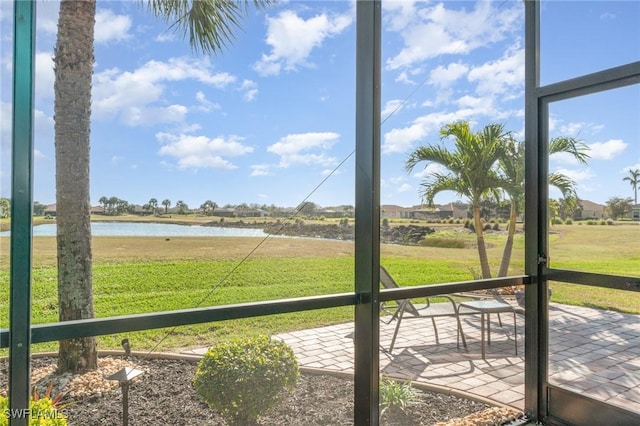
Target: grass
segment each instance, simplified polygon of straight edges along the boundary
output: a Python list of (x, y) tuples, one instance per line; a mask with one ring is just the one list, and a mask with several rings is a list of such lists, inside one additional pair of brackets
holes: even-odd
[[(102, 317), (294, 297), (346, 292), (353, 289), (354, 246), (352, 242), (303, 239), (214, 238), (96, 237), (94, 241), (94, 291), (96, 317)], [(99, 348), (119, 348), (120, 339), (128, 336), (134, 349), (172, 350), (179, 347), (206, 346), (234, 335), (269, 334), (353, 320), (353, 306), (181, 327), (168, 334), (168, 330), (154, 330), (99, 337)], [(634, 224), (600, 227), (578, 226), (574, 225), (554, 225), (550, 239), (551, 267), (635, 276), (640, 276), (640, 226)], [(433, 237), (445, 239), (465, 239), (467, 249), (386, 245), (381, 246), (382, 262), (399, 284), (405, 286), (470, 280), (479, 268), (473, 234), (461, 234), (442, 225)], [(32, 323), (56, 322), (57, 318), (56, 287), (56, 245), (54, 237), (36, 237), (34, 241), (32, 308)], [(560, 283), (551, 283), (554, 290), (553, 301), (576, 305), (593, 306), (640, 314), (640, 294)], [(5, 255), (0, 258), (0, 312), (8, 312), (8, 237), (0, 239), (0, 251)], [(497, 270), (505, 238), (504, 233), (487, 233), (486, 238), (493, 272)], [(523, 273), (524, 237), (519, 232), (516, 236), (510, 274)], [(37, 344), (34, 350), (55, 350), (56, 343)], [(0, 318), (0, 327), (8, 327), (7, 314)], [(258, 246), (246, 262), (239, 263)]]

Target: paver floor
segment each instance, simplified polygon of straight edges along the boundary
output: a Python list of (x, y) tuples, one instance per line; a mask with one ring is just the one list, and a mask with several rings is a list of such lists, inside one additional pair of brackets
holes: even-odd
[[(519, 315), (517, 321), (518, 355), (515, 354), (513, 319), (508, 315), (502, 314), (503, 327), (499, 327), (496, 315), (492, 315), (491, 344), (486, 346), (485, 360), (481, 357), (480, 334), (480, 320), (478, 315), (461, 316), (463, 329), (467, 343), (467, 351), (456, 343), (456, 324), (453, 318), (436, 318), (439, 341), (437, 345), (431, 320), (421, 318), (403, 320), (393, 352), (381, 350), (380, 367), (383, 374), (461, 391), (477, 396), (522, 409), (524, 405), (524, 317)], [(610, 311), (555, 304), (551, 304), (549, 312), (550, 328), (549, 370), (551, 383), (596, 399), (640, 413), (640, 317)], [(292, 347), (301, 366), (353, 373), (353, 322), (276, 335)], [(383, 348), (388, 348), (395, 326), (395, 322), (389, 324), (381, 323), (380, 343)]]

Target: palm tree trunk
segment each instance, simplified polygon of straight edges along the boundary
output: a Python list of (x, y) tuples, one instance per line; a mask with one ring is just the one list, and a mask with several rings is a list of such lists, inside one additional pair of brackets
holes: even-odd
[(491, 278), (491, 273), (488, 261), (488, 258), (486, 250), (486, 246), (484, 241), (483, 228), (480, 215), (480, 208), (479, 203), (475, 202), (473, 204), (474, 220), (477, 242), (479, 257), (481, 268), (483, 278)]
[[(89, 185), (89, 152), (91, 97), (91, 83), (94, 59), (93, 49), (96, 0), (63, 0), (60, 5), (57, 42), (55, 50), (55, 108), (56, 186), (59, 320), (64, 321), (90, 318), (94, 317), (92, 282), (92, 263)], [(97, 350), (95, 336), (61, 341), (59, 347), (58, 372), (80, 372), (97, 368)]]
[(499, 271), (498, 277), (503, 277), (507, 276), (510, 260), (512, 253), (513, 243), (516, 225), (516, 201), (512, 198), (511, 203), (510, 216), (508, 226), (508, 234), (504, 249)]

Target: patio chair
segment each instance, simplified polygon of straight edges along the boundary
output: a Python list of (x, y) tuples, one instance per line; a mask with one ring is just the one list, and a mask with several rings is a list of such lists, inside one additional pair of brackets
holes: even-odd
[[(389, 353), (392, 353), (402, 320), (407, 314), (409, 318), (430, 318), (434, 329), (436, 344), (439, 344), (439, 340), (437, 327), (435, 319), (441, 317), (446, 317), (455, 318), (457, 330), (457, 339), (459, 340), (461, 326), (458, 314), (458, 310), (454, 301), (451, 297), (442, 295), (437, 297), (448, 299), (446, 302), (431, 303), (430, 298), (426, 298), (425, 303), (419, 304), (415, 304), (409, 299), (396, 300), (394, 306), (383, 302), (381, 305), (381, 310), (390, 316), (387, 321), (384, 316), (380, 318), (385, 324), (389, 324), (395, 320), (396, 324), (394, 332), (389, 349)], [(399, 286), (384, 267), (380, 266), (380, 282), (386, 289), (399, 288)], [(466, 349), (466, 343), (464, 335), (462, 335), (463, 343)]]

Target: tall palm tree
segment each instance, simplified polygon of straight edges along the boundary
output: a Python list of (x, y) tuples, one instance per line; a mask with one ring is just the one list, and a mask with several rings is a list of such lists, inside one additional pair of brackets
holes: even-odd
[(636, 169), (634, 170), (629, 170), (630, 176), (625, 177), (624, 176), (623, 181), (628, 181), (631, 185), (634, 191), (634, 204), (638, 204), (637, 192), (638, 186), (640, 183), (640, 169)]
[(164, 205), (165, 210), (165, 214), (169, 213), (168, 212), (168, 209), (171, 205), (171, 201), (168, 199), (164, 199), (162, 202), (163, 207)]
[[(511, 257), (516, 226), (516, 219), (519, 214), (524, 203), (524, 186), (525, 146), (524, 142), (516, 142), (511, 138), (507, 140), (499, 162), (499, 171), (503, 176), (506, 186), (502, 188), (509, 196), (511, 205), (507, 236), (498, 274), (499, 278), (507, 275)], [(567, 137), (558, 137), (550, 140), (548, 149), (549, 155), (560, 153), (568, 153), (581, 163), (586, 165), (589, 157), (587, 153), (589, 148), (581, 142), (573, 138)], [(579, 201), (576, 191), (576, 183), (564, 174), (554, 172), (549, 174), (549, 185), (554, 186), (560, 190), (566, 203), (576, 205)]]
[(455, 145), (453, 149), (449, 149), (443, 145), (426, 146), (420, 147), (410, 153), (405, 165), (407, 173), (413, 171), (417, 164), (425, 162), (439, 164), (448, 170), (447, 175), (436, 172), (431, 173), (429, 178), (422, 183), (421, 195), (428, 205), (433, 205), (434, 196), (442, 191), (454, 191), (468, 198), (472, 205), (474, 221), (480, 263), (483, 278), (490, 278), (491, 274), (484, 239), (483, 225), (481, 220), (480, 203), (482, 199), (494, 193), (496, 189), (505, 186), (501, 176), (496, 172), (495, 166), (504, 149), (504, 140), (510, 136), (504, 132), (503, 125), (495, 124), (486, 125), (481, 131), (474, 134), (471, 130), (468, 122), (461, 121), (444, 126), (440, 132), (442, 143), (452, 138)]
[[(55, 122), (58, 275), (59, 321), (93, 318), (92, 263), (90, 216), (90, 201), (89, 160), (91, 105), (91, 84), (94, 59), (94, 27), (96, 11), (96, 0), (62, 0), (60, 4), (57, 39), (54, 53), (55, 75), (55, 102), (54, 106)], [(233, 36), (233, 31), (239, 24), (249, 5), (250, 1), (218, 0), (149, 0), (148, 5), (152, 13), (169, 23), (170, 27), (188, 36), (191, 47), (206, 54), (219, 52)], [(60, 372), (77, 372), (97, 368), (96, 341), (94, 337), (60, 341), (58, 368)], [(269, 4), (272, 0), (253, 0), (254, 7), (262, 7)]]

